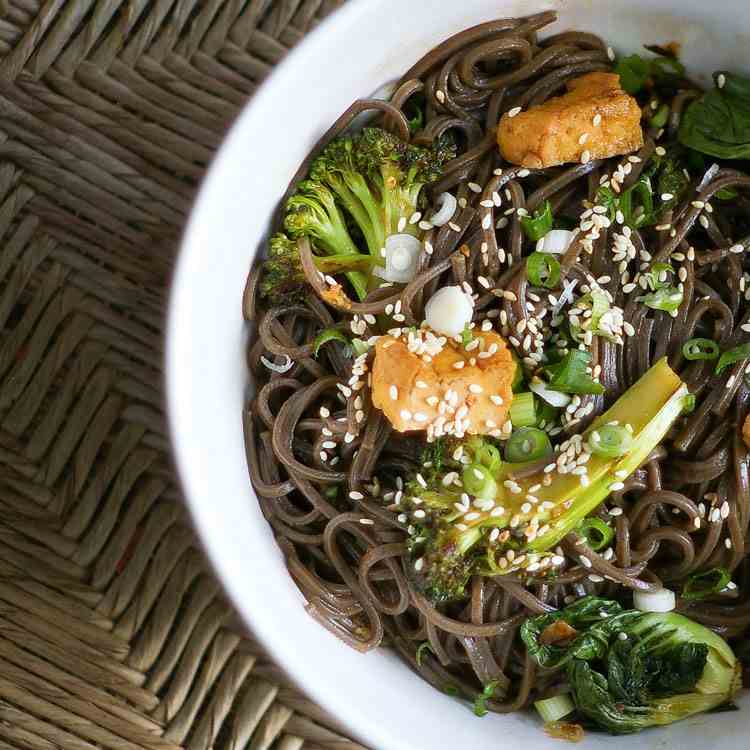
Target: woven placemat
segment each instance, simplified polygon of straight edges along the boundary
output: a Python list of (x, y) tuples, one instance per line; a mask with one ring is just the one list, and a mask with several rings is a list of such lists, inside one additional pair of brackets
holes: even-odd
[(232, 119), (287, 49), (343, 0), (0, 0), (0, 465), (0, 749), (147, 750), (154, 748), (285, 750), (363, 747), (344, 738), (335, 721), (298, 692), (244, 631), (207, 566), (188, 523), (169, 455), (162, 391), (162, 336), (168, 284), (182, 226), (201, 176)]

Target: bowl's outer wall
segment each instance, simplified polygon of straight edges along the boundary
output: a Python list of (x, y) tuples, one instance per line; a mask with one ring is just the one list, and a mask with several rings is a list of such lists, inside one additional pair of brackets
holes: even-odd
[[(395, 78), (428, 49), (451, 34), (481, 21), (556, 8), (561, 17), (554, 29), (579, 28), (603, 34), (618, 51), (634, 51), (643, 43), (680, 42), (689, 70), (707, 74), (718, 68), (744, 69), (750, 33), (750, 6), (743, 0), (717, 2), (678, 0), (576, 0), (537, 2), (490, 0), (439, 1), (352, 0), (306, 39), (276, 71), (236, 123), (209, 172), (187, 228), (173, 286), (167, 342), (167, 387), (173, 445), (188, 504), (210, 559), (237, 609), (277, 660), (304, 689), (368, 745), (383, 750), (457, 749), (494, 750), (505, 747), (560, 748), (560, 743), (545, 737), (532, 714), (475, 718), (467, 706), (436, 691), (410, 672), (387, 650), (362, 656), (346, 647), (308, 618), (249, 484), (240, 417), (247, 383), (244, 361), (245, 326), (241, 312), (242, 286), (275, 204), (299, 164), (320, 135), (354, 99)], [(748, 711), (698, 717), (667, 728), (618, 739), (589, 735), (580, 747), (593, 749), (619, 747), (630, 750), (656, 748), (731, 750), (747, 747)]]

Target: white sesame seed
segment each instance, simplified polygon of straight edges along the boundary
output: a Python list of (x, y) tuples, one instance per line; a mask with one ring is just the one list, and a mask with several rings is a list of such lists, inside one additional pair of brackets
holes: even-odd
[(591, 155), (589, 150), (584, 150), (581, 155), (580, 160), (582, 164), (584, 164), (588, 163), (591, 159)]
[(720, 73), (717, 77), (717, 78), (716, 82), (719, 89), (723, 88), (726, 82), (726, 76), (722, 73)]
[(601, 123), (602, 119), (602, 115), (597, 113), (594, 117), (593, 119), (593, 123), (594, 127), (598, 127)]
[(473, 192), (478, 194), (482, 192), (482, 187), (478, 184), (475, 182), (468, 182), (467, 187)]
[(414, 510), (413, 516), (418, 519), (421, 519), (426, 517), (426, 513), (423, 509), (419, 509), (415, 511)]
[(591, 568), (592, 567), (592, 563), (590, 559), (582, 555), (579, 559), (582, 565), (587, 568)]
[(405, 217), (401, 217), (398, 222), (397, 228), (399, 233), (402, 233), (406, 227), (407, 223), (407, 219)]
[(389, 389), (389, 394), (391, 399), (395, 401), (398, 400), (399, 393), (398, 390), (397, 386), (393, 385), (391, 385)]
[(522, 108), (517, 106), (511, 109), (507, 112), (508, 118), (512, 118), (518, 115), (522, 110)]
[(464, 516), (465, 521), (471, 521), (480, 518), (481, 514), (477, 512), (473, 511)]
[(401, 409), (400, 414), (401, 418), (407, 421), (411, 420), (412, 418), (412, 414), (409, 410), (405, 409)]
[(615, 54), (613, 49), (611, 46), (607, 46), (607, 54), (608, 58), (611, 62), (615, 60)]
[(357, 491), (352, 491), (349, 493), (349, 497), (354, 500), (360, 500), (364, 499), (364, 495), (361, 493)]
[(438, 89), (435, 91), (435, 95), (437, 99), (441, 104), (445, 102), (446, 96), (445, 98), (445, 94), (442, 90)]
[(730, 507), (728, 502), (724, 501), (720, 509), (720, 515), (722, 519), (728, 518), (730, 511)]
[(585, 144), (589, 137), (589, 133), (582, 133), (578, 140), (579, 145), (583, 145)]

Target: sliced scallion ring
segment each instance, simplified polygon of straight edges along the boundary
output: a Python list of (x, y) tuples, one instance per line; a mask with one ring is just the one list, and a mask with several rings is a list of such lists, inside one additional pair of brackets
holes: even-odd
[(534, 252), (527, 258), (527, 273), (529, 280), (533, 286), (541, 286), (552, 289), (559, 283), (561, 272), (560, 263), (555, 257), (548, 253), (540, 252)]
[(443, 226), (449, 222), (454, 216), (457, 206), (457, 199), (450, 192), (443, 192), (437, 196), (435, 203), (437, 208), (436, 212), (429, 218), (429, 222), (434, 226), (439, 227)]
[(609, 458), (616, 458), (624, 455), (631, 449), (633, 441), (632, 435), (625, 427), (618, 425), (605, 424), (591, 431), (588, 435), (588, 445), (592, 453)]
[(464, 468), (462, 474), (462, 481), (464, 489), (471, 495), (483, 499), (494, 499), (497, 494), (497, 484), (489, 469), (481, 464), (473, 463)]
[(579, 534), (585, 538), (589, 547), (595, 551), (605, 549), (613, 539), (615, 534), (614, 530), (600, 519), (596, 517), (582, 519), (577, 530)]
[(517, 463), (537, 460), (551, 454), (552, 450), (549, 438), (545, 432), (537, 428), (529, 427), (514, 430), (506, 445), (505, 452), (506, 461)]
[(720, 350), (719, 346), (715, 341), (704, 338), (693, 338), (684, 343), (682, 351), (685, 358), (689, 360), (714, 360), (720, 356)]

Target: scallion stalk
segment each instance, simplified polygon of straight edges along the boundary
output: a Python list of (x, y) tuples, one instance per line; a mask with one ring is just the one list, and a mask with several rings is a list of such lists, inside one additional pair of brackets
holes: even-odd
[(534, 394), (530, 392), (515, 393), (510, 407), (509, 414), (512, 424), (514, 428), (533, 426), (537, 420)]

